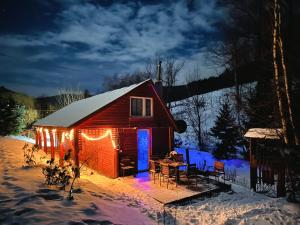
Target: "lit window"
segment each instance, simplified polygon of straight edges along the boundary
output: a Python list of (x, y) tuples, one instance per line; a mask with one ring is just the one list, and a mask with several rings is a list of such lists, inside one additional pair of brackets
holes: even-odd
[(131, 97), (130, 106), (131, 104), (131, 116), (136, 117), (151, 117), (153, 114), (152, 108), (153, 110), (152, 103), (152, 98), (136, 97)]

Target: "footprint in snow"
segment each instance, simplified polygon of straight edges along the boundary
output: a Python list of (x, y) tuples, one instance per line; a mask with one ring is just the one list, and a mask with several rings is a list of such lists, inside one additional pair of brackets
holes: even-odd
[(107, 220), (99, 220), (87, 219), (83, 219), (85, 220), (81, 220), (86, 224), (91, 225), (112, 225), (113, 223)]
[(89, 208), (85, 208), (87, 209), (83, 209), (82, 211), (85, 215), (90, 216), (96, 215), (97, 213), (95, 209)]
[(16, 181), (19, 180), (14, 177), (9, 176), (5, 175), (4, 177), (3, 175), (3, 179), (7, 181)]
[(27, 196), (23, 198), (15, 204), (16, 206), (21, 205), (25, 203), (31, 202), (39, 197), (35, 195), (29, 195), (31, 196)]
[(60, 195), (55, 193), (56, 194), (44, 194), (46, 195), (42, 194), (37, 195), (37, 196), (42, 198), (48, 201), (49, 200), (62, 200), (63, 198), (64, 197)]
[(42, 188), (40, 189), (39, 189), (35, 192), (40, 193), (46, 193), (53, 192), (57, 193), (59, 191), (57, 190), (53, 190), (46, 188)]
[(95, 203), (91, 203), (91, 208), (96, 209), (94, 210), (98, 210), (99, 209)]
[(85, 223), (75, 221), (72, 221), (68, 222), (68, 225), (85, 225)]
[(19, 216), (29, 212), (35, 211), (35, 209), (31, 208), (24, 208), (24, 209), (16, 211), (14, 214), (14, 215)]
[(25, 189), (14, 184), (10, 182), (6, 181), (2, 182), (2, 185), (6, 186), (11, 189), (13, 189), (13, 190), (18, 192), (23, 191), (25, 191)]

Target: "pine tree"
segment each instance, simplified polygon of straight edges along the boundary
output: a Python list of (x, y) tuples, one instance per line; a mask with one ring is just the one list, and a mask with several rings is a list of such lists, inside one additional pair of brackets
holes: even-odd
[(232, 115), (232, 111), (229, 103), (226, 99), (222, 104), (214, 126), (211, 130), (210, 135), (217, 139), (218, 141), (216, 145), (216, 149), (213, 151), (213, 155), (218, 159), (225, 158), (225, 159), (233, 157), (236, 155), (236, 150), (235, 146), (239, 145), (240, 139), (239, 134), (238, 127)]
[(278, 113), (276, 110), (276, 102), (273, 96), (274, 94), (272, 83), (271, 79), (262, 79), (257, 82), (257, 84), (253, 93), (250, 93), (247, 99), (247, 104), (245, 108), (245, 112), (247, 116), (247, 120), (245, 121), (245, 125), (246, 129), (255, 128), (262, 128), (266, 127), (271, 128), (278, 128), (279, 124), (275, 121), (278, 121)]
[(24, 123), (25, 111), (25, 107), (20, 105), (17, 105), (15, 101), (12, 99), (7, 99), (1, 98), (0, 101), (0, 135), (5, 136), (3, 135), (18, 134), (24, 129), (25, 125)]

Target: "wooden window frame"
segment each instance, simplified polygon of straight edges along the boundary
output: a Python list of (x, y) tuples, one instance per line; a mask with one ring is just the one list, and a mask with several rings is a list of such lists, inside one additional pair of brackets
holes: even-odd
[[(153, 98), (151, 97), (144, 97), (134, 96), (130, 96), (130, 117), (133, 118), (152, 118), (153, 116)], [(131, 108), (132, 99), (142, 99), (142, 116), (136, 116), (132, 115)], [(146, 99), (149, 99), (151, 104), (150, 111), (151, 109), (150, 113), (150, 116), (146, 116)]]

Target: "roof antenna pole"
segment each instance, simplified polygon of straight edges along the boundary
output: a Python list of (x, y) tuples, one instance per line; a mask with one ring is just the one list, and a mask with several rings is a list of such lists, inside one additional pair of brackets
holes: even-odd
[(162, 82), (161, 71), (161, 65), (162, 61), (159, 61), (159, 64), (157, 66), (157, 82)]
[(155, 83), (155, 88), (158, 94), (162, 99), (163, 95), (163, 90), (162, 81), (161, 66), (162, 61), (159, 61), (158, 65), (157, 66), (157, 77)]

